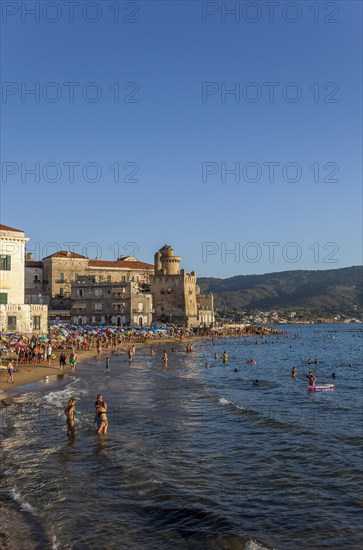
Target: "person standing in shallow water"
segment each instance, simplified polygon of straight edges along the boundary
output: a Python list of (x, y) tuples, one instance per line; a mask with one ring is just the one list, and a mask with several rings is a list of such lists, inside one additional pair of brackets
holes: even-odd
[(164, 367), (167, 367), (168, 365), (168, 355), (166, 351), (164, 351), (163, 356), (163, 363)]
[(106, 402), (103, 399), (103, 398), (102, 394), (98, 394), (97, 397), (95, 404), (95, 417), (94, 422), (96, 425), (96, 427), (97, 431), (100, 425), (100, 417), (98, 414), (98, 409), (100, 406), (102, 407), (107, 411), (108, 406)]
[(296, 367), (293, 367), (292, 370), (291, 375), (294, 379), (296, 376)]
[(105, 407), (105, 403), (98, 402), (100, 403), (96, 404), (96, 414), (98, 423), (97, 434), (101, 434), (106, 435), (108, 427), (107, 410), (107, 404)]
[(67, 434), (69, 437), (74, 435), (75, 431), (75, 416), (76, 408), (75, 410), (76, 399), (73, 397), (71, 397), (68, 402), (68, 404), (64, 411), (67, 418), (66, 423), (67, 421)]

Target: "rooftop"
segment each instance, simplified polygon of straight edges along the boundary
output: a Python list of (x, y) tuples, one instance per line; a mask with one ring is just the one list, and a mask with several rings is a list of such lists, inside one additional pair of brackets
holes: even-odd
[(53, 258), (62, 258), (81, 259), (88, 259), (87, 257), (70, 251), (58, 251), (53, 254), (43, 258), (43, 260)]
[(24, 231), (20, 229), (13, 228), (5, 225), (0, 224), (0, 231), (7, 231), (16, 232), (20, 232), (24, 233)]
[(89, 267), (95, 267), (93, 268), (104, 267), (116, 268), (143, 269), (154, 269), (154, 265), (150, 264), (136, 260), (126, 261), (120, 260), (116, 261), (100, 260), (89, 260)]

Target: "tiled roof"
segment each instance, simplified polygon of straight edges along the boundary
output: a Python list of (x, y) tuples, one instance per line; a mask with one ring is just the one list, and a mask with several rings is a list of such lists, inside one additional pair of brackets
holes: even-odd
[(120, 260), (118, 261), (96, 260), (89, 260), (89, 267), (97, 267), (104, 268), (108, 267), (112, 268), (137, 269), (154, 269), (154, 265), (138, 261), (139, 260), (133, 261), (124, 261)]
[(19, 229), (14, 228), (4, 225), (0, 224), (0, 231), (5, 231), (20, 232), (24, 233), (24, 231)]
[(44, 258), (42, 259), (57, 258), (61, 258), (80, 259), (89, 259), (85, 256), (83, 256), (74, 252), (68, 251), (59, 251), (55, 253)]

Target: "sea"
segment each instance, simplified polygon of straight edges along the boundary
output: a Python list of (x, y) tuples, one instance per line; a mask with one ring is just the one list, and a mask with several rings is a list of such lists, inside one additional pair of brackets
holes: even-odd
[[(195, 550), (240, 550), (363, 549), (362, 461), (363, 403), (362, 356), (363, 330), (359, 324), (325, 325), (279, 325), (286, 335), (194, 341), (192, 353), (186, 353), (186, 342), (154, 345), (155, 355), (151, 357), (148, 347), (138, 348), (133, 361), (129, 363), (125, 352), (110, 356), (110, 372), (105, 372), (105, 354), (99, 359), (89, 358), (71, 374), (57, 375), (15, 390), (7, 396), (0, 417), (1, 455), (1, 518), (0, 547), (12, 550), (55, 549)], [(100, 392), (108, 405), (109, 430), (106, 436), (96, 435), (94, 428), (95, 400)], [(64, 409), (70, 396), (76, 396), (76, 434), (68, 439)], [(311, 367), (319, 384), (336, 384), (331, 391), (313, 392), (308, 390), (306, 376)], [(168, 368), (164, 368), (162, 358), (164, 348), (169, 354)], [(230, 358), (225, 364), (220, 360), (225, 350)], [(297, 368), (296, 379), (291, 376), (292, 366)]]

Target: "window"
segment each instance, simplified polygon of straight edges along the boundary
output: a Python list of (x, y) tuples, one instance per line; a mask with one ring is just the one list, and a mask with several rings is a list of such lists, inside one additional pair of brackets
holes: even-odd
[(76, 283), (78, 279), (78, 275), (76, 272), (74, 275), (74, 280)]
[(39, 278), (38, 275), (34, 275), (34, 283), (35, 283), (39, 282)]
[(77, 292), (77, 296), (79, 297), (83, 297), (84, 293), (84, 290), (82, 289), (78, 289)]
[(62, 298), (64, 295), (64, 288), (60, 288), (60, 289), (59, 293)]
[(123, 275), (121, 278), (121, 282), (126, 282), (126, 276)]
[(93, 306), (93, 310), (96, 311), (102, 311), (102, 304), (96, 303), (94, 303)]
[(107, 282), (111, 282), (111, 275), (107, 275)]
[(9, 294), (1, 292), (3, 293), (0, 293), (0, 304), (7, 304), (8, 302), (8, 295)]
[(9, 255), (0, 255), (0, 270), (9, 271), (11, 270), (11, 256)]
[(143, 310), (143, 305), (145, 304), (141, 303), (138, 303), (138, 312), (142, 312)]
[(64, 282), (64, 273), (61, 272), (59, 275), (59, 282), (62, 283)]
[(33, 330), (40, 330), (40, 321), (41, 317), (39, 316), (33, 316)]
[(8, 330), (16, 330), (17, 321), (17, 317), (15, 316), (9, 316), (8, 319)]

